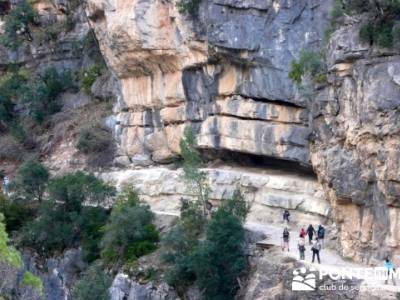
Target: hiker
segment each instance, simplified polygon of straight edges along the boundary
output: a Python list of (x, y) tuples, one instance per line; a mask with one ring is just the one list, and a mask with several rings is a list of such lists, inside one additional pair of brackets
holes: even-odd
[(287, 248), (289, 253), (289, 232), (287, 228), (285, 227), (284, 231), (283, 232), (283, 240), (282, 251), (286, 250), (284, 249)]
[(3, 191), (6, 196), (9, 196), (9, 190), (10, 178), (9, 180), (8, 176), (4, 176), (3, 179), (2, 183)]
[(312, 258), (312, 263), (314, 263), (315, 256), (317, 256), (318, 262), (320, 265), (320, 254), (319, 254), (321, 249), (321, 245), (317, 237), (313, 242), (312, 245), (311, 249), (313, 253)]
[(317, 231), (317, 235), (319, 242), (320, 240), (321, 246), (322, 248), (324, 243), (323, 244), (325, 233), (325, 228), (320, 224)]
[(315, 232), (315, 230), (313, 226), (312, 225), (311, 223), (307, 229), (307, 233), (309, 238), (309, 242), (310, 246), (312, 244), (313, 236)]
[(392, 278), (392, 281), (393, 285), (397, 285), (396, 284), (393, 272), (395, 272), (395, 269), (393, 264), (390, 260), (389, 257), (387, 257), (384, 263), (384, 266), (387, 271), (387, 279), (385, 280), (385, 284), (388, 284), (389, 278)]
[(306, 232), (304, 228), (302, 227), (300, 231), (300, 236), (301, 238), (305, 238)]
[(289, 219), (290, 215), (289, 211), (286, 209), (283, 214), (283, 221), (287, 221), (289, 224)]
[(300, 260), (305, 260), (305, 236), (300, 234), (298, 242), (298, 247), (300, 256)]

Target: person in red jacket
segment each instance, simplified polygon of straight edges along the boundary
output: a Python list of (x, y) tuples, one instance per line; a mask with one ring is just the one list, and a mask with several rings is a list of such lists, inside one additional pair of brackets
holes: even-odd
[(306, 232), (304, 228), (302, 227), (300, 231), (300, 236), (301, 238), (305, 238)]

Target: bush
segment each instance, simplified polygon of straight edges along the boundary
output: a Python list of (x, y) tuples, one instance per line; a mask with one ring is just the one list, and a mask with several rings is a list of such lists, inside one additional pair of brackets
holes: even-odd
[(29, 2), (23, 0), (16, 5), (8, 14), (5, 19), (4, 31), (4, 35), (1, 39), (2, 44), (10, 49), (15, 50), (26, 40), (30, 41), (32, 40), (30, 26), (35, 24), (35, 20), (37, 16)]
[(398, 23), (394, 25), (392, 29), (393, 43), (395, 46), (399, 46), (400, 44), (400, 24)]
[(14, 107), (18, 99), (20, 94), (20, 89), (27, 83), (29, 74), (23, 70), (16, 71), (14, 70), (7, 73), (0, 78), (0, 121), (7, 126), (14, 122), (15, 118)]
[(23, 243), (34, 248), (39, 252), (46, 254), (51, 254), (55, 251), (62, 251), (66, 248), (76, 246), (82, 242), (84, 256), (87, 260), (91, 261), (98, 257), (98, 248), (92, 244), (101, 239), (100, 229), (106, 221), (106, 214), (105, 210), (99, 207), (91, 207), (87, 205), (96, 205), (105, 204), (114, 194), (114, 189), (92, 175), (81, 172), (77, 172), (64, 175), (51, 180), (49, 187), (49, 200), (43, 201), (39, 208), (38, 218), (24, 226), (23, 233)]
[(23, 276), (22, 278), (21, 285), (24, 286), (30, 286), (34, 289), (40, 294), (38, 295), (43, 295), (43, 284), (42, 280), (38, 277), (32, 274), (31, 272), (27, 271), (26, 271)]
[(178, 9), (180, 13), (187, 14), (189, 14), (193, 16), (197, 15), (200, 3), (201, 3), (201, 0), (179, 0), (177, 4)]
[(33, 219), (35, 210), (29, 206), (21, 202), (17, 199), (11, 201), (4, 196), (5, 195), (0, 194), (0, 212), (4, 215), (7, 232), (11, 232), (20, 229), (22, 226)]
[(82, 277), (74, 286), (72, 292), (73, 299), (78, 300), (86, 300), (90, 299), (103, 300), (109, 300), (110, 298), (109, 292), (108, 290), (111, 285), (112, 281), (110, 277), (97, 265), (91, 267), (84, 273)]
[(246, 260), (243, 248), (244, 240), (244, 229), (239, 218), (222, 209), (217, 211), (213, 216), (207, 227), (206, 238), (195, 251), (194, 256), (194, 268), (199, 286), (204, 292), (205, 299), (234, 299), (236, 293), (239, 288), (237, 278), (241, 276), (246, 268)]
[(233, 194), (231, 198), (224, 200), (219, 210), (222, 210), (233, 216), (237, 217), (241, 222), (244, 222), (250, 210), (250, 208), (249, 204), (245, 201), (243, 196), (240, 190), (236, 189)]
[(139, 257), (154, 251), (157, 247), (157, 243), (159, 239), (158, 231), (152, 223), (154, 216), (149, 207), (141, 203), (137, 193), (133, 188), (129, 187), (121, 194), (112, 210), (109, 221), (104, 229), (104, 236), (101, 243), (102, 252), (101, 253), (102, 259), (109, 264), (119, 264), (135, 260)]
[(324, 72), (325, 68), (322, 59), (321, 54), (308, 50), (303, 49), (300, 54), (299, 60), (292, 60), (291, 67), (289, 73), (289, 78), (293, 80), (297, 84), (301, 84), (303, 77), (308, 75), (314, 77)]
[(16, 177), (12, 183), (12, 187), (17, 193), (21, 197), (28, 201), (32, 201), (35, 200), (40, 202), (43, 198), (49, 178), (49, 172), (47, 168), (42, 164), (39, 161), (31, 159), (21, 164), (17, 171)]
[(86, 94), (91, 95), (91, 88), (93, 84), (100, 75), (101, 77), (104, 67), (104, 66), (100, 64), (97, 64), (85, 70), (84, 69), (80, 76), (80, 86), (81, 88)]
[(22, 265), (22, 261), (20, 253), (13, 247), (8, 245), (9, 241), (9, 239), (7, 233), (5, 229), (4, 221), (4, 217), (0, 212), (0, 263), (5, 263), (15, 268), (20, 268)]
[(358, 0), (353, 0), (337, 1), (337, 3), (332, 11), (332, 16), (336, 16), (339, 11), (338, 9), (341, 5), (342, 9), (348, 14), (351, 15), (363, 13), (369, 13), (368, 23), (361, 26), (359, 34), (361, 41), (368, 43), (371, 45), (377, 45), (381, 47), (390, 48), (394, 46), (394, 33), (395, 22), (397, 22), (400, 16), (400, 1), (396, 0), (382, 0), (378, 1)]
[(92, 127), (82, 129), (79, 134), (78, 139), (77, 145), (77, 149), (85, 154), (89, 154), (98, 153), (104, 151), (111, 146), (113, 141), (111, 133), (97, 125)]
[(193, 254), (199, 243), (198, 239), (200, 238), (203, 233), (206, 222), (203, 216), (203, 212), (198, 201), (192, 201), (182, 200), (181, 207), (181, 217), (178, 224), (166, 234), (162, 241), (163, 249), (162, 260), (170, 265), (170, 266), (166, 273), (166, 279), (168, 283), (176, 289), (178, 293), (183, 294), (186, 288), (190, 286), (196, 279)]
[(59, 72), (52, 68), (48, 68), (33, 80), (29, 82), (24, 86), (21, 97), (22, 97), (22, 102), (27, 105), (33, 119), (38, 122), (42, 122), (47, 117), (61, 110), (61, 106), (57, 98), (64, 91), (74, 88), (73, 78), (71, 72), (67, 71)]
[(162, 260), (169, 265), (169, 267), (166, 273), (166, 280), (168, 284), (172, 286), (181, 294), (196, 280), (196, 276), (193, 264), (193, 254), (198, 244), (198, 236), (187, 230), (182, 224), (178, 224), (166, 234), (162, 241), (163, 249)]
[(82, 228), (81, 238), (82, 254), (84, 260), (90, 263), (94, 261), (100, 257), (100, 243), (103, 236), (103, 229), (106, 224), (109, 214), (108, 210), (101, 207), (89, 207), (83, 207), (81, 215), (80, 227)]

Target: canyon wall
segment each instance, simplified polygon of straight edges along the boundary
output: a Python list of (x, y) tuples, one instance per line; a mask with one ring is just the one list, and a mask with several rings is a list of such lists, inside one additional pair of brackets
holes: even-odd
[(204, 149), (225, 150), (270, 157), (297, 162), (309, 166), (310, 162), (308, 139), (310, 132), (308, 125), (307, 101), (296, 95), (296, 89), (288, 77), (289, 66), (293, 58), (298, 56), (302, 48), (318, 48), (330, 6), (328, 1), (201, 1), (197, 17), (184, 16), (178, 12), (175, 1), (116, 1), (89, 0), (87, 10), (90, 22), (95, 31), (107, 63), (119, 79), (122, 97), (115, 109), (115, 131), (120, 140), (121, 152), (118, 161), (128, 164), (162, 163), (170, 161), (179, 154), (179, 141), (185, 124), (191, 123), (198, 136), (199, 146)]
[(121, 146), (115, 162), (127, 166), (147, 165), (171, 162), (179, 153), (179, 141), (185, 125), (191, 124), (197, 135), (199, 147), (217, 152), (226, 151), (295, 162), (315, 171), (333, 208), (333, 215), (339, 229), (340, 251), (344, 256), (368, 263), (376, 263), (387, 255), (400, 253), (398, 233), (399, 155), (398, 128), (399, 78), (398, 56), (393, 52), (371, 48), (358, 41), (359, 20), (353, 18), (335, 32), (328, 43), (326, 57), (329, 71), (328, 82), (311, 97), (304, 97), (287, 76), (291, 61), (298, 56), (302, 48), (318, 50), (324, 47), (322, 33), (329, 20), (332, 1), (258, 1), (210, 0), (202, 2), (196, 16), (186, 16), (178, 12), (175, 1), (163, 1), (89, 0), (86, 11), (108, 65), (119, 80), (121, 94), (110, 121)]
[(400, 58), (396, 52), (385, 49), (379, 49), (360, 42), (358, 34), (363, 16), (358, 16), (351, 19), (333, 34), (327, 47), (327, 61), (329, 72), (327, 86), (318, 91), (313, 102), (313, 140), (311, 150), (312, 163), (321, 181), (332, 204), (340, 234), (339, 238), (344, 256), (368, 263), (394, 253), (395, 261), (400, 261), (399, 219), (400, 175), (399, 163), (400, 149), (399, 130), (400, 80)]

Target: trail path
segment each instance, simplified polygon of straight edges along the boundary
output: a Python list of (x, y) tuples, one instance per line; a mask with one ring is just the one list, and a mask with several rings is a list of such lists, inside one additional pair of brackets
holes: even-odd
[[(308, 243), (308, 235), (306, 238), (306, 245), (305, 260), (303, 262), (307, 265), (318, 269), (322, 266), (334, 270), (344, 268), (367, 268), (368, 266), (352, 262), (341, 257), (334, 249), (322, 248), (320, 252), (321, 264), (311, 262), (312, 260), (312, 254), (311, 247)], [(255, 231), (262, 232), (268, 237), (261, 243), (282, 247), (282, 236), (284, 225), (263, 225), (256, 223), (246, 223), (245, 227), (250, 230)], [(379, 290), (391, 292), (400, 292), (400, 283), (397, 279), (397, 286), (390, 285), (392, 283), (386, 285), (384, 281), (365, 280), (361, 283), (363, 288), (369, 290)], [(297, 245), (300, 229), (293, 225), (290, 228), (289, 252), (285, 251), (284, 254), (297, 260), (299, 260), (299, 253)]]

